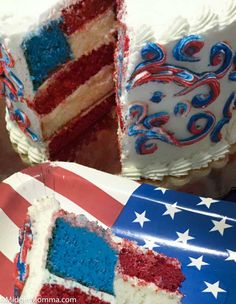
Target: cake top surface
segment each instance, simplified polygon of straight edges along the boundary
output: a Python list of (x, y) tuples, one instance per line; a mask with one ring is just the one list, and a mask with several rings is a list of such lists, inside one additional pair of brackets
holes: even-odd
[[(217, 23), (223, 24), (227, 24), (236, 19), (236, 0), (224, 0), (224, 5), (222, 5), (222, 0), (198, 0), (193, 2), (188, 0), (175, 0), (170, 6), (170, 2), (165, 0), (126, 0), (127, 13), (125, 22), (130, 26), (135, 28), (147, 25), (154, 30), (158, 40), (170, 40), (174, 34), (178, 38), (190, 30), (195, 31), (202, 31), (207, 30)], [(10, 0), (5, 2), (0, 12), (0, 34), (4, 36), (10, 36), (18, 33), (25, 32), (36, 25), (47, 16), (53, 15), (57, 13), (57, 8), (63, 4), (69, 4), (76, 0), (41, 0), (36, 3), (30, 0)]]
[(171, 40), (178, 39), (188, 33), (201, 33), (212, 29), (212, 28), (224, 26), (229, 24), (236, 20), (236, 0), (224, 0), (224, 5), (221, 0), (198, 0), (193, 2), (188, 0), (175, 0), (170, 6), (170, 1), (162, 0), (149, 0), (145, 1), (139, 0), (126, 0), (125, 3), (126, 8), (125, 23), (131, 28), (136, 29), (148, 25), (159, 42), (167, 42)]
[(54, 5), (59, 5), (65, 0), (41, 0), (36, 2), (31, 0), (10, 0), (4, 1), (4, 5), (2, 5), (0, 12), (0, 35), (7, 36), (13, 35), (19, 33), (28, 31), (30, 27), (40, 23), (44, 14), (50, 14), (54, 13), (52, 9), (58, 7)]

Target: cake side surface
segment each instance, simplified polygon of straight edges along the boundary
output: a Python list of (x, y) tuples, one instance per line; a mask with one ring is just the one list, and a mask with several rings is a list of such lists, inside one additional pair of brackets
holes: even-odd
[[(235, 1), (229, 0), (222, 9), (222, 2), (202, 1), (193, 4), (186, 1), (176, 1), (170, 8), (168, 3), (164, 1), (148, 1), (144, 3), (131, 1), (124, 1), (119, 18), (122, 25), (121, 34), (121, 39), (128, 42), (120, 46), (119, 56), (116, 60), (118, 65), (119, 92), (118, 101), (121, 110), (119, 135), (121, 143), (123, 174), (129, 177), (138, 179), (143, 176), (150, 179), (157, 179), (161, 180), (166, 176), (185, 176), (192, 170), (207, 167), (211, 161), (223, 158), (228, 154), (230, 146), (235, 142), (234, 129), (235, 122), (234, 55), (236, 47), (234, 38), (235, 14)], [(157, 6), (159, 19), (155, 17)]]

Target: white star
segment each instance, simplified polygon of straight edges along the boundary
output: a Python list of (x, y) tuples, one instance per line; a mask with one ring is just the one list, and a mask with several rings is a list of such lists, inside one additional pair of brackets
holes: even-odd
[(183, 233), (177, 232), (177, 233), (179, 237), (176, 241), (176, 242), (180, 242), (186, 244), (187, 244), (188, 241), (194, 239), (195, 239), (195, 238), (189, 235), (189, 229), (187, 230)]
[(173, 203), (175, 204), (165, 204), (166, 208), (167, 209), (163, 215), (163, 216), (166, 215), (170, 215), (170, 216), (174, 221), (175, 214), (183, 211), (179, 209), (178, 208), (177, 203)]
[(145, 222), (149, 222), (150, 221), (147, 217), (146, 219), (146, 211), (145, 211), (141, 214), (140, 214), (136, 212), (135, 211), (136, 219), (132, 222), (135, 223), (139, 223), (142, 228), (143, 228)]
[(232, 261), (236, 262), (236, 251), (227, 250), (229, 254), (228, 259), (227, 257), (226, 261)]
[(167, 190), (168, 192), (168, 189), (160, 187), (158, 187), (153, 190), (155, 191), (161, 191), (164, 195)]
[(232, 225), (226, 224), (226, 218), (224, 218), (220, 221), (216, 221), (212, 220), (213, 224), (214, 224), (214, 226), (210, 231), (210, 232), (217, 231), (223, 236), (224, 234), (224, 230), (229, 228), (233, 226), (230, 226)]
[(143, 246), (145, 248), (151, 250), (153, 250), (153, 248), (160, 247), (158, 244), (157, 245), (153, 239), (144, 239), (145, 243)]
[(212, 198), (208, 198), (200, 197), (201, 201), (201, 202), (197, 204), (199, 205), (205, 205), (209, 210), (211, 206), (211, 205), (215, 203), (219, 202), (219, 201), (211, 199)]
[(186, 266), (192, 267), (195, 267), (199, 270), (201, 270), (202, 266), (209, 265), (209, 264), (203, 261), (203, 256), (202, 256), (198, 258), (197, 259), (193, 258), (190, 257), (191, 263)]
[(209, 282), (203, 282), (206, 284), (207, 288), (201, 292), (208, 293), (212, 293), (215, 298), (217, 299), (218, 297), (218, 293), (223, 292), (227, 292), (219, 287), (220, 282), (219, 281), (213, 284), (207, 283)]

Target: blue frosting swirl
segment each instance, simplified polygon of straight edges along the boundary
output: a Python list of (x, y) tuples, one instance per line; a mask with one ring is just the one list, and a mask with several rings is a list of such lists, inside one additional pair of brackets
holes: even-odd
[(236, 53), (235, 53), (233, 61), (234, 66), (234, 70), (230, 72), (229, 76), (229, 80), (234, 81), (236, 81)]
[(161, 91), (157, 91), (153, 93), (153, 95), (150, 100), (151, 101), (155, 103), (160, 103), (165, 96)]
[(141, 52), (141, 56), (143, 60), (148, 61), (163, 61), (166, 57), (166, 55), (163, 49), (160, 45), (159, 45), (155, 43), (149, 42), (142, 48)]
[(221, 63), (222, 61), (222, 64), (219, 69), (214, 72), (218, 77), (219, 78), (223, 78), (231, 66), (232, 65), (233, 57), (233, 51), (230, 45), (224, 42), (219, 42), (212, 47), (210, 54), (210, 64), (213, 66), (215, 66)]
[[(215, 117), (212, 113), (208, 112), (201, 112), (203, 113), (198, 113), (192, 116), (189, 121), (187, 127), (188, 131), (194, 135), (190, 137), (185, 139), (180, 140), (181, 145), (190, 145), (204, 138), (210, 131), (214, 125), (215, 121)], [(202, 127), (198, 125), (198, 120), (205, 120), (205, 124)]]
[(223, 117), (217, 124), (212, 132), (210, 137), (212, 142), (216, 143), (220, 141), (222, 137), (221, 131), (224, 126), (229, 123), (232, 116), (232, 114), (230, 110), (230, 108), (233, 102), (234, 102), (234, 105), (236, 101), (235, 96), (235, 92), (233, 92), (228, 98), (223, 109)]
[(169, 118), (170, 118), (168, 112), (159, 112), (148, 116), (144, 119), (143, 124), (146, 128), (150, 129), (154, 127), (159, 127), (164, 124), (168, 122)]
[(179, 104), (178, 102), (174, 108), (174, 112), (175, 116), (181, 115), (179, 116), (181, 116), (189, 112), (190, 108), (190, 104), (189, 104), (186, 102), (179, 102)]
[(180, 61), (195, 62), (200, 61), (200, 58), (193, 56), (197, 53), (203, 48), (204, 44), (204, 40), (202, 36), (198, 35), (189, 35), (180, 40), (174, 48), (173, 51), (173, 55), (176, 60)]

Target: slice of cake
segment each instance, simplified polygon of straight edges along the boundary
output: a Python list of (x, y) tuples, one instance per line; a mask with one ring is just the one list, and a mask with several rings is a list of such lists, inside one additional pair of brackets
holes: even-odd
[(180, 303), (183, 296), (179, 290), (184, 277), (181, 271), (181, 266), (178, 260), (139, 247), (133, 242), (115, 237), (107, 230), (97, 225), (97, 223), (88, 221), (84, 216), (68, 213), (60, 209), (59, 203), (55, 202), (54, 199), (43, 198), (29, 208), (28, 218), (20, 234), (20, 242), (21, 250), (15, 259), (16, 273), (15, 296), (21, 300), (28, 299), (29, 303), (34, 300), (41, 301), (45, 299), (58, 299), (61, 303), (64, 298), (75, 298), (77, 303), (93, 304), (98, 303), (106, 304), (111, 303), (128, 304), (171, 304)]
[[(29, 145), (26, 139), (23, 145), (23, 140), (17, 132), (13, 136), (17, 142), (22, 142), (19, 148), (23, 153), (29, 146), (31, 161), (35, 162), (51, 158), (66, 145), (84, 133), (88, 129), (93, 127), (95, 123), (111, 110), (115, 103), (113, 75), (114, 68), (115, 30), (115, 4), (113, 0), (47, 0), (41, 1), (37, 4), (30, 0), (24, 0), (20, 2), (16, 0), (11, 0), (4, 3), (4, 8), (0, 13), (0, 80), (2, 94), (6, 96), (6, 103), (9, 115), (9, 129), (14, 127), (11, 121), (16, 122), (17, 126), (27, 137), (31, 141)], [(39, 151), (35, 151), (34, 146)]]
[[(31, 162), (39, 162), (46, 159), (55, 160), (65, 147), (83, 137), (87, 139), (86, 130), (94, 131), (96, 122), (101, 121), (110, 112), (115, 100), (113, 79), (115, 50), (115, 72), (117, 115), (114, 119), (119, 121), (118, 136), (107, 136), (107, 142), (114, 138), (114, 147), (119, 140), (119, 159), (122, 175), (137, 179), (143, 178), (163, 181), (167, 177), (180, 177), (187, 176), (194, 170), (206, 168), (213, 162), (227, 158), (232, 145), (236, 143), (235, 128), (236, 82), (236, 32), (236, 0), (201, 0), (195, 1), (181, 0), (42, 0), (36, 4), (29, 0), (7, 0), (0, 12), (0, 79), (2, 95), (6, 96), (6, 104), (8, 109), (7, 124), (12, 142), (16, 144), (19, 151), (28, 155)], [(103, 154), (105, 163), (108, 152), (104, 149)], [(75, 160), (65, 156), (64, 160)], [(117, 36), (114, 27), (119, 30)]]

